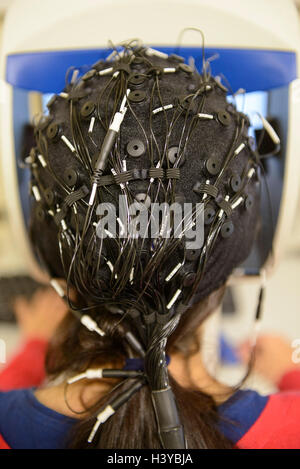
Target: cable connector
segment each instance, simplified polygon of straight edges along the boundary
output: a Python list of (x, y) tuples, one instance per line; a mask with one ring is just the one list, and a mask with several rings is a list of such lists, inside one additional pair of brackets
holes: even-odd
[[(108, 130), (103, 141), (101, 148), (95, 167), (94, 171), (92, 189), (89, 202), (89, 206), (92, 206), (94, 203), (96, 194), (97, 186), (97, 180), (98, 175), (102, 175), (106, 167), (108, 158), (116, 139), (127, 110), (126, 104), (127, 98), (130, 92), (130, 89), (127, 89), (120, 106), (119, 112), (116, 112)], [(97, 177), (95, 178), (95, 174)]]
[(96, 422), (90, 434), (88, 439), (88, 443), (92, 442), (101, 424), (105, 422), (124, 404), (145, 384), (145, 380), (139, 380), (130, 388), (119, 396), (115, 398), (98, 414)]
[(123, 112), (116, 112), (114, 116), (113, 120), (109, 128), (109, 130), (113, 131), (117, 133), (119, 132), (120, 128), (121, 125), (125, 116), (127, 109), (125, 107)]
[(255, 113), (258, 115), (262, 122), (264, 129), (267, 133), (273, 142), (276, 148), (275, 149), (275, 153), (277, 153), (280, 149), (280, 147), (281, 143), (280, 138), (270, 123), (258, 112)]
[(72, 384), (83, 379), (101, 379), (103, 376), (103, 370), (101, 369), (89, 369), (82, 373), (77, 375), (67, 380), (68, 384)]
[(152, 57), (150, 56), (155, 56), (164, 59), (168, 59), (168, 54), (165, 53), (155, 49), (151, 48), (147, 48), (145, 52), (146, 55)]
[(104, 369), (98, 368), (100, 369), (88, 369), (84, 372), (74, 376), (68, 380), (68, 384), (72, 384), (83, 379), (87, 379), (94, 380), (92, 379), (113, 378), (135, 378), (143, 376), (143, 372), (138, 370), (114, 369)]
[(237, 156), (245, 147), (245, 143), (241, 143), (236, 149), (234, 152), (234, 156)]
[(96, 422), (90, 434), (88, 439), (88, 443), (91, 443), (93, 440), (101, 424), (103, 423), (111, 417), (115, 412), (115, 411), (109, 404), (103, 411), (98, 414)]
[(50, 280), (50, 284), (52, 287), (60, 297), (64, 299), (65, 298), (65, 294), (64, 290), (57, 280), (53, 278)]
[(265, 293), (266, 283), (266, 273), (265, 269), (261, 269), (260, 274), (261, 285), (260, 286), (258, 300), (255, 314), (255, 318), (252, 337), (250, 341), (253, 350), (256, 345), (257, 339), (260, 333), (262, 319), (263, 305)]
[(130, 89), (127, 89), (120, 106), (119, 112), (116, 112), (114, 116), (113, 120), (109, 128), (109, 130), (111, 130), (117, 133), (119, 132), (119, 131), (127, 110), (126, 104), (127, 98), (130, 92)]
[(102, 329), (98, 327), (97, 323), (89, 316), (87, 315), (83, 315), (80, 319), (80, 321), (88, 330), (97, 332), (100, 336), (104, 336), (105, 334), (105, 333)]

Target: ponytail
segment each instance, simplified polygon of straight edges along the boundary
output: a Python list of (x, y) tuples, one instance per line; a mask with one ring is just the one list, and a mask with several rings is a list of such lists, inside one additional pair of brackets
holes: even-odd
[[(188, 449), (207, 448), (230, 448), (231, 444), (218, 430), (218, 415), (216, 405), (212, 397), (198, 390), (184, 388), (174, 379), (166, 367), (165, 346), (169, 354), (177, 350), (187, 349), (189, 344), (196, 342), (193, 333), (202, 321), (218, 304), (224, 292), (224, 287), (203, 301), (195, 308), (191, 309), (186, 317), (174, 318), (158, 330), (155, 326), (144, 361), (147, 380), (97, 431), (91, 443), (88, 442), (98, 414), (111, 402), (132, 390), (139, 380), (134, 378), (121, 379), (111, 379), (109, 392), (100, 398), (75, 425), (68, 437), (68, 448), (145, 449), (157, 449), (168, 448), (170, 441), (165, 426), (165, 420), (159, 420), (161, 408), (157, 409), (163, 399), (170, 405), (176, 406), (171, 415), (175, 418), (176, 436), (178, 446), (187, 443)], [(81, 327), (71, 315), (66, 317), (53, 339), (47, 355), (46, 366), (50, 379), (66, 373), (73, 374), (82, 372), (93, 365), (101, 366), (109, 360), (115, 368), (123, 368), (126, 358), (134, 355), (124, 338), (129, 329), (138, 337), (138, 333), (132, 324), (128, 325), (125, 320), (119, 323), (117, 316), (101, 311), (102, 325), (106, 332), (106, 336), (101, 338)], [(153, 398), (161, 388), (168, 390), (161, 400)]]

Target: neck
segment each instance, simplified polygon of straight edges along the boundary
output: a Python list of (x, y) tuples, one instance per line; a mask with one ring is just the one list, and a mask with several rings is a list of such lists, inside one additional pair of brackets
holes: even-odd
[(233, 389), (219, 382), (209, 374), (203, 363), (200, 352), (186, 357), (181, 354), (177, 353), (172, 355), (170, 364), (168, 368), (171, 374), (180, 385), (184, 387), (201, 391), (212, 396), (217, 403), (222, 403), (227, 399), (232, 392)]
[[(35, 393), (37, 399), (45, 405), (65, 415), (77, 418), (85, 417), (87, 413), (78, 414), (78, 412), (83, 412), (97, 401), (108, 393), (112, 386), (119, 381), (105, 378), (100, 381), (81, 380), (67, 387), (67, 400), (69, 407), (66, 403), (64, 395), (65, 393), (65, 383), (37, 390)], [(202, 361), (200, 352), (186, 357), (181, 354), (177, 353), (171, 355), (171, 360), (168, 368), (171, 374), (174, 378), (181, 386), (196, 390), (199, 390), (212, 396), (215, 400), (217, 404), (224, 402), (232, 394), (232, 389), (216, 381), (207, 371)], [(111, 364), (108, 364), (102, 368), (112, 368)], [(76, 411), (77, 412), (73, 412), (70, 407)]]

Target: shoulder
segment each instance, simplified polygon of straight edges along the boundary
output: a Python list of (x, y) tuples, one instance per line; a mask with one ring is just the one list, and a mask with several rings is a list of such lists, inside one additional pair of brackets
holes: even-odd
[(234, 445), (244, 436), (260, 417), (268, 402), (270, 396), (263, 396), (252, 390), (239, 390), (233, 394), (230, 398), (218, 407), (219, 421), (219, 429)]
[(21, 423), (26, 415), (27, 409), (26, 403), (28, 390), (12, 390), (14, 391), (0, 392), (0, 436), (6, 440), (4, 441), (8, 441), (10, 435), (14, 433), (14, 428), (18, 425), (21, 420)]
[(266, 404), (259, 417), (250, 428), (237, 443), (237, 448), (278, 449), (298, 449), (300, 446), (300, 392), (282, 392), (268, 396)]
[(0, 392), (0, 434), (10, 447), (18, 449), (35, 449), (39, 448), (48, 449), (63, 447), (67, 434), (74, 424), (74, 420), (56, 412), (40, 403), (35, 397), (32, 389), (24, 389), (5, 392)]
[(18, 413), (19, 408), (22, 408), (23, 403), (27, 400), (27, 395), (29, 391), (28, 389), (19, 389), (17, 390), (8, 391), (2, 392), (0, 390), (0, 429), (2, 429), (5, 419)]

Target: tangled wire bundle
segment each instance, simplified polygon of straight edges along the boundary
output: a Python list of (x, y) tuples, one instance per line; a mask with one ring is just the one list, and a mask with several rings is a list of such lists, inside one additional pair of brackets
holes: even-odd
[[(88, 327), (103, 335), (99, 308), (133, 322), (136, 333), (126, 337), (133, 349), (145, 357), (145, 372), (136, 376), (131, 392), (110, 406), (114, 411), (146, 382), (150, 385), (162, 445), (166, 448), (185, 448), (186, 443), (168, 378), (165, 349), (168, 338), (190, 306), (224, 284), (231, 271), (247, 257), (254, 239), (259, 199), (259, 169), (253, 141), (248, 135), (249, 119), (226, 100), (227, 91), (218, 77), (212, 77), (205, 64), (201, 75), (179, 56), (165, 54), (133, 42), (115, 50), (107, 60), (96, 63), (84, 74), (79, 70), (67, 75), (65, 90), (48, 102), (49, 115), (41, 116), (35, 123), (36, 147), (31, 150), (30, 159), (32, 174), (31, 187), (33, 198), (32, 237), (40, 257), (53, 277), (67, 278), (67, 292), (59, 292), (68, 299), (71, 310)], [(198, 207), (201, 202), (204, 228), (203, 243), (199, 249), (189, 249), (184, 228), (175, 231), (174, 216), (169, 218), (170, 226), (166, 228), (166, 213), (161, 211), (155, 238), (150, 232), (150, 222), (144, 236), (124, 235), (124, 223), (121, 219), (120, 195), (125, 207), (125, 222), (133, 222), (132, 205), (149, 214), (151, 220), (153, 204), (193, 204), (187, 224), (195, 224)], [(99, 237), (99, 222), (104, 214), (99, 212), (100, 204), (113, 205), (116, 210), (116, 231)], [(72, 286), (87, 303), (80, 308), (71, 302), (68, 291)], [(99, 426), (110, 415), (106, 409), (106, 415), (99, 418), (91, 439)], [(47, 238), (41, 235), (47, 229)]]

